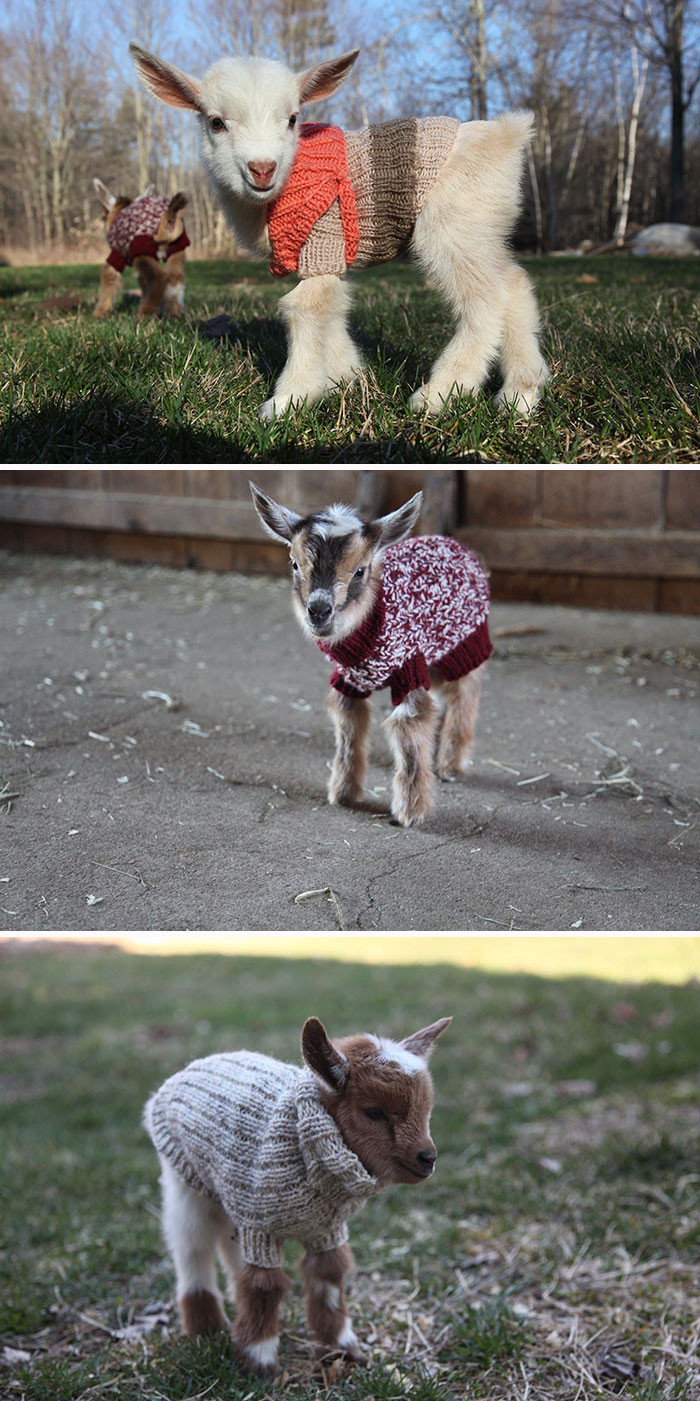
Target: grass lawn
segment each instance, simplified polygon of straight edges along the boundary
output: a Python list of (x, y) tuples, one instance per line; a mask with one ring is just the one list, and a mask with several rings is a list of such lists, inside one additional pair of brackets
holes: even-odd
[(371, 1345), (368, 1368), (314, 1357), (304, 1326), (296, 1247), (289, 1251), (290, 1290), (283, 1323), (282, 1380), (273, 1390), (296, 1401), (479, 1401), (580, 1401), (624, 1395), (630, 1401), (696, 1401), (700, 1393), (699, 1025), (697, 985), (619, 985), (587, 979), (549, 979), (435, 965), (372, 967), (327, 961), (212, 957), (151, 958), (84, 952), (3, 953), (0, 968), (0, 1208), (4, 1249), (0, 1259), (0, 1395), (8, 1401), (166, 1400), (259, 1401), (270, 1392), (238, 1374), (226, 1339), (194, 1345), (179, 1335), (172, 1295), (172, 1274), (159, 1239), (155, 1156), (138, 1121), (147, 1092), (191, 1057), (243, 1045), (296, 1060), (300, 1025), (311, 1011), (321, 1015), (332, 1032), (374, 1028), (398, 1036), (450, 1011), (456, 1020), (434, 1053), (436, 1104), (432, 1127), (441, 1155), (435, 1180), (418, 1189), (398, 1188), (377, 1197), (350, 1227), (358, 1268), (350, 1293), (358, 1333)]
[[(272, 425), (262, 425), (256, 416), (284, 359), (284, 331), (273, 312), (281, 291), (262, 265), (227, 261), (190, 262), (188, 270), (188, 311), (184, 323), (155, 322), (137, 329), (135, 298), (126, 295), (108, 324), (93, 320), (99, 272), (92, 266), (0, 268), (0, 458), (20, 462), (383, 462), (696, 462), (700, 451), (700, 354), (699, 349), (700, 261), (606, 257), (584, 261), (573, 256), (523, 259), (534, 278), (544, 320), (543, 348), (555, 376), (535, 417), (529, 421), (495, 409), (491, 396), (499, 381), (493, 376), (488, 393), (451, 404), (436, 421), (409, 414), (407, 400), (450, 334), (446, 309), (409, 265), (387, 265), (354, 276), (354, 325), (369, 359), (363, 381), (306, 413), (293, 411)], [(234, 318), (227, 339), (215, 341), (201, 334), (201, 322), (222, 312)], [(62, 295), (79, 303), (62, 311)]]

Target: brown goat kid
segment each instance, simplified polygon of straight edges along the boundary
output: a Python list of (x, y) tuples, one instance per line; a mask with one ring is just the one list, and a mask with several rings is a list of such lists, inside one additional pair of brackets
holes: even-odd
[(99, 297), (93, 313), (97, 319), (104, 319), (111, 314), (121, 286), (124, 267), (133, 265), (140, 283), (141, 295), (137, 318), (141, 322), (160, 313), (169, 317), (181, 317), (184, 313), (185, 287), (185, 249), (189, 244), (182, 213), (189, 201), (185, 193), (179, 192), (170, 198), (153, 194), (151, 187), (134, 201), (128, 197), (115, 197), (99, 179), (95, 178), (92, 183), (102, 205), (106, 234), (110, 252), (101, 272)]
[[(433, 804), (434, 771), (447, 782), (464, 772), (473, 742), (484, 664), (492, 652), (488, 628), (489, 592), (487, 575), (477, 558), (454, 539), (436, 535), (408, 538), (421, 510), (421, 492), (395, 512), (373, 521), (364, 521), (353, 509), (341, 504), (304, 516), (278, 504), (251, 482), (253, 501), (265, 531), (289, 545), (293, 580), (293, 607), (303, 629), (335, 665), (328, 702), (335, 728), (336, 748), (328, 791), (329, 803), (355, 805), (361, 800), (366, 775), (371, 693), (389, 686), (394, 710), (386, 723), (395, 762), (391, 812), (396, 823), (407, 827), (422, 820)], [(428, 691), (436, 685), (441, 701), (436, 706)]]
[(398, 1042), (372, 1035), (357, 1035), (331, 1042), (320, 1020), (310, 1017), (303, 1027), (301, 1043), (304, 1069), (250, 1052), (214, 1055), (194, 1062), (165, 1082), (146, 1106), (145, 1123), (161, 1159), (164, 1233), (174, 1260), (182, 1325), (189, 1337), (221, 1330), (228, 1326), (217, 1284), (217, 1253), (228, 1276), (237, 1307), (233, 1335), (238, 1359), (245, 1370), (266, 1379), (278, 1373), (279, 1311), (289, 1284), (282, 1267), (284, 1240), (299, 1239), (306, 1249), (302, 1263), (309, 1327), (325, 1350), (338, 1350), (356, 1359), (362, 1354), (345, 1303), (344, 1282), (353, 1262), (346, 1221), (379, 1189), (396, 1183), (416, 1184), (432, 1176), (438, 1154), (429, 1131), (434, 1092), (427, 1064), (435, 1041), (452, 1022), (448, 1016)]

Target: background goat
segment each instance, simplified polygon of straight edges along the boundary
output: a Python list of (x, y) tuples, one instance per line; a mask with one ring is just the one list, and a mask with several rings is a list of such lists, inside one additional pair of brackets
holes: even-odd
[(358, 1357), (359, 1346), (347, 1312), (342, 1286), (352, 1263), (346, 1220), (380, 1188), (396, 1183), (415, 1184), (431, 1176), (438, 1155), (428, 1129), (434, 1094), (427, 1064), (435, 1040), (452, 1020), (445, 1017), (398, 1043), (366, 1034), (331, 1042), (320, 1020), (311, 1017), (304, 1025), (301, 1045), (306, 1071), (263, 1055), (242, 1052), (215, 1055), (196, 1061), (164, 1083), (147, 1104), (145, 1120), (161, 1161), (164, 1233), (176, 1267), (179, 1306), (184, 1329), (191, 1337), (227, 1327), (216, 1279), (217, 1250), (230, 1279), (238, 1306), (234, 1333), (239, 1358), (246, 1369), (266, 1378), (277, 1373), (279, 1310), (289, 1283), (282, 1269), (282, 1244), (288, 1237), (302, 1241), (307, 1250), (303, 1260), (309, 1326), (324, 1345)]
[(151, 187), (135, 200), (125, 197), (115, 197), (99, 179), (95, 178), (92, 183), (104, 210), (105, 230), (111, 251), (101, 273), (100, 292), (94, 315), (101, 320), (111, 313), (121, 285), (124, 267), (133, 264), (142, 290), (137, 320), (157, 315), (161, 309), (164, 315), (178, 317), (184, 314), (185, 278), (185, 250), (189, 243), (181, 211), (188, 203), (187, 196), (180, 191), (171, 198), (155, 195)]
[[(433, 802), (433, 756), (437, 745), (437, 775), (448, 780), (465, 769), (473, 741), (484, 664), (492, 652), (488, 629), (489, 590), (486, 574), (476, 558), (456, 541), (439, 535), (407, 539), (420, 513), (422, 492), (392, 514), (366, 523), (348, 506), (337, 505), (305, 517), (275, 502), (251, 482), (252, 500), (267, 533), (289, 543), (293, 577), (293, 604), (300, 624), (335, 664), (328, 703), (336, 731), (336, 751), (328, 790), (329, 802), (354, 804), (361, 798), (366, 774), (371, 692), (389, 685), (394, 709), (387, 723), (395, 761), (392, 801), (392, 817), (404, 827), (423, 819)], [(427, 692), (434, 681), (442, 692), (442, 714)]]
[(483, 385), (493, 361), (500, 356), (504, 382), (497, 399), (529, 414), (549, 373), (537, 345), (538, 311), (529, 280), (506, 246), (518, 215), (522, 158), (533, 125), (530, 113), (505, 114), (492, 122), (460, 123), (449, 118), (405, 119), (343, 135), (334, 127), (298, 124), (299, 108), (335, 94), (357, 57), (357, 49), (297, 75), (274, 60), (226, 58), (215, 63), (202, 79), (194, 78), (131, 43), (130, 52), (149, 89), (164, 102), (196, 111), (200, 123), (201, 157), (239, 246), (254, 257), (272, 257), (271, 270), (280, 276), (295, 269), (303, 280), (279, 302), (288, 333), (289, 356), (272, 396), (260, 409), (267, 420), (294, 404), (314, 402), (342, 382), (355, 380), (363, 360), (346, 327), (350, 299), (343, 279), (348, 265), (365, 266), (411, 251), (458, 319), (455, 334), (410, 402), (413, 408), (438, 412), (455, 389), (471, 394)]

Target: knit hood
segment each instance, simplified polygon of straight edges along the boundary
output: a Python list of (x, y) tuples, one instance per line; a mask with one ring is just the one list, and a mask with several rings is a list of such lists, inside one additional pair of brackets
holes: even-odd
[(321, 1192), (328, 1185), (336, 1198), (339, 1190), (348, 1197), (356, 1200), (353, 1211), (378, 1189), (377, 1179), (368, 1173), (357, 1156), (346, 1145), (334, 1120), (322, 1104), (318, 1087), (312, 1076), (303, 1075), (296, 1093), (297, 1122), (300, 1148), (309, 1184)]

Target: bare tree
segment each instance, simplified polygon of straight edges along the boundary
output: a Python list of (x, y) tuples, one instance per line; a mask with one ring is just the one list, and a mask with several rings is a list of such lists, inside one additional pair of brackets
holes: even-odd
[(700, 79), (700, 40), (698, 36), (699, 15), (696, 0), (604, 0), (606, 7), (627, 30), (639, 52), (649, 62), (666, 70), (670, 88), (671, 108), (670, 187), (670, 217), (672, 221), (683, 221), (685, 206), (685, 133), (686, 117)]

